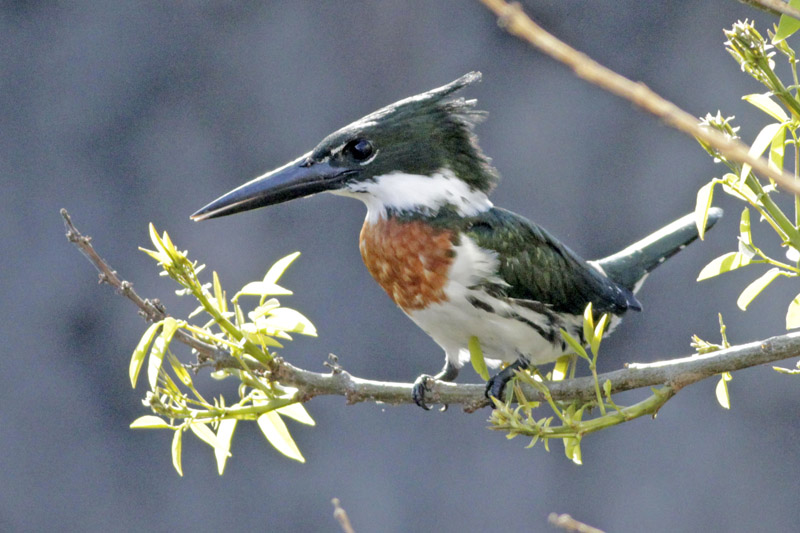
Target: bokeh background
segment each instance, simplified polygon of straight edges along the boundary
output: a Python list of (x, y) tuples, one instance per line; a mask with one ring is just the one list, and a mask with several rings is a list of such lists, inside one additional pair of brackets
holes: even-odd
[[(731, 385), (733, 409), (725, 412), (714, 400), (715, 379), (690, 386), (667, 404), (656, 420), (640, 420), (584, 439), (582, 467), (568, 462), (557, 442), (550, 453), (485, 429), (488, 413), (426, 412), (411, 406), (347, 405), (340, 397), (318, 398), (307, 405), (318, 426), (290, 426), (308, 463), (287, 461), (268, 445), (254, 424), (240, 424), (225, 475), (218, 477), (211, 450), (192, 437), (184, 443), (184, 478), (171, 469), (169, 431), (128, 430), (128, 423), (146, 412), (127, 378), (128, 356), (146, 327), (131, 304), (99, 285), (91, 265), (65, 240), (58, 209), (65, 206), (104, 257), (146, 297), (160, 297), (175, 315), (190, 309), (137, 246), (148, 246), (147, 224), (151, 221), (219, 273), (229, 291), (261, 276), (272, 262), (297, 249), (304, 253), (282, 280), (296, 294), (282, 301), (305, 312), (318, 326), (319, 338), (296, 340), (282, 354), (298, 366), (321, 371), (328, 352), (336, 353), (351, 374), (377, 379), (407, 381), (442, 367), (442, 351), (396, 309), (362, 266), (356, 240), (365, 210), (358, 202), (326, 195), (202, 224), (189, 222), (188, 215), (225, 191), (310, 149), (326, 134), (379, 107), (450, 81), (470, 70), (482, 70), (485, 80), (468, 91), (491, 116), (478, 130), (484, 148), (504, 177), (492, 200), (542, 224), (588, 258), (609, 254), (693, 209), (696, 189), (720, 171), (694, 141), (572, 75), (570, 71), (504, 33), (490, 14), (476, 1), (324, 2), (4, 2), (0, 8), (0, 225), (3, 308), (0, 384), (0, 530), (197, 530), (338, 531), (329, 500), (339, 497), (358, 531), (545, 531), (548, 512), (565, 512), (608, 531), (788, 531), (800, 522), (797, 494), (798, 382), (764, 367), (736, 373)], [(777, 19), (731, 0), (695, 2), (581, 1), (524, 2), (527, 11), (547, 29), (616, 71), (643, 82), (697, 116), (719, 109), (736, 117), (748, 142), (767, 121), (739, 97), (762, 90), (724, 52), (722, 30), (740, 18), (755, 18), (762, 32)], [(727, 216), (704, 242), (694, 245), (651, 276), (640, 295), (646, 311), (630, 317), (604, 345), (601, 370), (688, 354), (691, 333), (718, 340), (717, 312), (723, 312), (732, 342), (740, 343), (782, 333), (784, 308), (799, 289), (784, 279), (771, 286), (744, 314), (734, 306), (740, 288), (761, 273), (755, 269), (699, 284), (693, 281), (703, 264), (734, 247), (740, 205), (720, 195)], [(461, 380), (478, 379), (467, 369)]]

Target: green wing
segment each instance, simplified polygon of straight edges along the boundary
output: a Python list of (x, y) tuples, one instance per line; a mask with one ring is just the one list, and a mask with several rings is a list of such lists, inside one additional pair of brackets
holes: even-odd
[(511, 286), (505, 287), (494, 285), (491, 290), (502, 293), (509, 298), (539, 302), (556, 312), (581, 315), (588, 303), (592, 302), (595, 312), (621, 314), (630, 309), (642, 309), (638, 302), (629, 290), (618, 285), (600, 273), (543, 229), (521, 216), (500, 208), (493, 208), (476, 216), (462, 219), (461, 231), (475, 241), (480, 247), (496, 252), (499, 262), (499, 275)]

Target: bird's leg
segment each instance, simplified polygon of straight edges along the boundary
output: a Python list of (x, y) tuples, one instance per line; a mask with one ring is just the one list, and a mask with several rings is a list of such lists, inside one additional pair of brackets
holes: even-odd
[(489, 400), (493, 397), (501, 401), (504, 399), (503, 392), (509, 380), (514, 377), (516, 371), (529, 368), (530, 364), (527, 360), (521, 358), (503, 369), (488, 380), (485, 391), (485, 395)]
[(456, 379), (459, 373), (459, 368), (452, 364), (449, 358), (446, 358), (445, 365), (441, 371), (434, 376), (424, 374), (419, 376), (415, 381), (412, 388), (412, 396), (415, 403), (419, 406), (426, 410), (430, 410), (430, 406), (426, 402), (426, 394), (430, 392), (434, 381), (443, 381), (450, 382)]

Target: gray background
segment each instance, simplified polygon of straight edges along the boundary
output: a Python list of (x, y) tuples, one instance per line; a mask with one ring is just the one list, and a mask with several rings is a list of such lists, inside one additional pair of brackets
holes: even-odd
[[(697, 188), (720, 171), (694, 142), (620, 100), (575, 78), (567, 69), (505, 34), (478, 2), (333, 2), (249, 3), (3, 3), (0, 13), (0, 150), (3, 308), (0, 437), (0, 530), (71, 529), (87, 530), (250, 529), (277, 531), (337, 531), (329, 499), (340, 497), (358, 531), (543, 531), (549, 511), (566, 512), (608, 531), (789, 530), (798, 524), (797, 381), (762, 367), (735, 374), (730, 413), (715, 404), (714, 379), (689, 387), (666, 405), (656, 421), (644, 419), (584, 439), (582, 467), (567, 462), (557, 442), (550, 453), (485, 429), (488, 413), (424, 412), (415, 407), (346, 406), (341, 397), (316, 399), (307, 406), (318, 426), (290, 426), (308, 460), (304, 466), (284, 459), (267, 445), (254, 424), (240, 426), (226, 474), (218, 477), (211, 450), (191, 437), (184, 445), (184, 478), (171, 470), (169, 431), (130, 431), (127, 424), (145, 412), (140, 402), (145, 389), (131, 390), (127, 376), (128, 358), (145, 326), (131, 305), (97, 282), (93, 269), (64, 238), (58, 209), (66, 206), (100, 251), (145, 296), (160, 296), (176, 315), (190, 309), (137, 246), (148, 246), (147, 222), (168, 230), (178, 244), (218, 271), (229, 291), (261, 276), (271, 262), (299, 248), (304, 254), (283, 279), (297, 293), (283, 302), (304, 311), (319, 327), (319, 339), (298, 339), (282, 352), (293, 363), (318, 371), (330, 351), (356, 376), (405, 381), (441, 367), (441, 350), (397, 310), (362, 266), (356, 242), (365, 209), (357, 202), (328, 195), (197, 225), (187, 215), (231, 188), (304, 152), (333, 130), (381, 106), (450, 81), (470, 70), (482, 70), (485, 81), (468, 91), (491, 116), (478, 130), (484, 147), (504, 177), (492, 200), (538, 221), (588, 258), (611, 253), (692, 209)], [(737, 117), (749, 142), (767, 119), (739, 100), (741, 95), (762, 90), (724, 52), (722, 30), (738, 18), (755, 17), (762, 31), (776, 20), (731, 0), (697, 2), (527, 2), (527, 11), (551, 31), (613, 69), (645, 83), (697, 116), (720, 108)], [(600, 370), (686, 354), (691, 333), (717, 340), (717, 311), (723, 311), (734, 343), (782, 333), (784, 308), (799, 288), (781, 279), (743, 314), (734, 305), (739, 290), (762, 271), (755, 269), (697, 285), (693, 280), (705, 262), (734, 247), (740, 205), (720, 196), (728, 216), (703, 244), (696, 244), (653, 275), (640, 295), (646, 311), (631, 317), (604, 346)], [(209, 386), (234, 396), (227, 382)]]

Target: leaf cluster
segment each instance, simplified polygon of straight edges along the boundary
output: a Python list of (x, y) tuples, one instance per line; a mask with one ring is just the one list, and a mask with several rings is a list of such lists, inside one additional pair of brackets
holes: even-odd
[[(779, 277), (794, 278), (800, 274), (800, 198), (795, 197), (793, 213), (787, 214), (775, 200), (778, 192), (774, 182), (759, 178), (748, 164), (741, 164), (729, 159), (701, 141), (701, 145), (718, 161), (728, 167), (729, 171), (720, 177), (713, 179), (698, 191), (695, 213), (698, 230), (702, 239), (715, 189), (720, 187), (727, 194), (746, 204), (741, 214), (737, 249), (712, 260), (699, 274), (698, 281), (708, 279), (723, 273), (752, 265), (766, 265), (770, 267), (742, 290), (737, 302), (739, 308), (745, 311), (753, 300)], [(726, 48), (742, 69), (765, 86), (768, 92), (746, 95), (743, 99), (767, 115), (772, 121), (762, 128), (751, 145), (750, 154), (759, 158), (766, 152), (770, 167), (783, 170), (787, 155), (794, 160), (794, 175), (797, 180), (800, 167), (800, 150), (798, 142), (798, 130), (800, 126), (800, 99), (798, 95), (797, 61), (795, 52), (784, 39), (798, 29), (799, 22), (783, 16), (780, 23), (769, 35), (769, 42), (747, 21), (737, 23), (726, 33)], [(786, 259), (778, 259), (754, 242), (751, 221), (751, 209), (771, 228), (785, 252)], [(738, 129), (732, 125), (732, 117), (724, 118), (718, 111), (716, 115), (709, 114), (700, 122), (706, 127), (715, 129), (732, 139), (737, 138)], [(800, 327), (800, 293), (789, 304), (786, 315), (786, 329)], [(791, 83), (785, 84), (777, 74), (774, 58), (777, 50), (787, 60), (791, 74)]]
[[(174, 468), (182, 475), (181, 454), (183, 434), (188, 430), (214, 449), (219, 473), (223, 473), (236, 425), (241, 420), (255, 420), (269, 443), (286, 456), (299, 461), (305, 461), (282, 418), (287, 417), (304, 424), (314, 425), (314, 421), (297, 400), (296, 389), (283, 386), (271, 378), (267, 369), (276, 355), (269, 350), (282, 347), (281, 341), (292, 340), (291, 334), (317, 335), (313, 324), (299, 312), (282, 306), (275, 296), (290, 295), (290, 291), (277, 284), (280, 277), (300, 253), (294, 253), (276, 262), (261, 281), (248, 283), (229, 300), (215, 271), (212, 275), (212, 283), (202, 284), (197, 276), (204, 266), (188, 260), (187, 253), (177, 250), (166, 231), (160, 236), (151, 223), (150, 236), (156, 250), (142, 250), (158, 262), (163, 272), (181, 285), (178, 295), (192, 295), (200, 305), (183, 321), (170, 316), (150, 325), (132, 354), (129, 373), (134, 388), (146, 360), (149, 390), (143, 403), (156, 414), (140, 417), (131, 424), (131, 428), (160, 428), (173, 430), (172, 455)], [(183, 364), (169, 347), (178, 332), (217, 348), (234, 362), (211, 374), (216, 379), (234, 378), (239, 382), (237, 400), (229, 405), (222, 395), (207, 401), (195, 386), (189, 368), (200, 366)], [(257, 297), (257, 303), (247, 312), (239, 302), (242, 296)], [(207, 316), (207, 321), (199, 326), (188, 321), (199, 316)]]
[[(541, 440), (549, 452), (549, 440), (553, 438), (562, 440), (567, 458), (578, 464), (582, 464), (581, 442), (584, 435), (647, 415), (655, 415), (659, 408), (674, 394), (671, 388), (666, 386), (659, 389), (652, 389), (653, 394), (641, 402), (627, 407), (616, 404), (612, 398), (611, 382), (607, 380), (601, 385), (598, 378), (596, 364), (603, 335), (609, 323), (609, 314), (604, 314), (595, 324), (592, 303), (588, 303), (583, 316), (583, 344), (562, 328), (561, 336), (574, 352), (558, 359), (551, 373), (543, 377), (536, 368), (532, 372), (519, 371), (513, 381), (513, 393), (505, 403), (493, 398), (495, 408), (490, 419), (491, 429), (506, 431), (509, 439), (521, 435), (532, 437), (528, 447), (532, 447)], [(595, 386), (595, 398), (587, 402), (564, 402), (554, 400), (544, 381), (561, 381), (568, 375), (573, 378), (577, 359), (587, 361)], [(553, 411), (554, 416), (534, 417), (534, 410), (541, 406), (542, 401), (527, 399), (519, 383), (526, 383), (535, 389)], [(587, 417), (596, 407), (599, 411), (599, 416)], [(561, 425), (552, 425), (557, 418)]]

